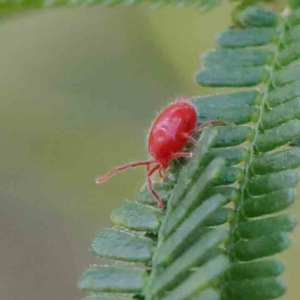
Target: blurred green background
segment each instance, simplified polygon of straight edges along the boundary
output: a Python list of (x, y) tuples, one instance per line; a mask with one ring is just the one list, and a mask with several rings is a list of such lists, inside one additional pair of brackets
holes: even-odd
[[(143, 170), (130, 170), (101, 186), (94, 184), (95, 177), (104, 173), (114, 166), (122, 163), (146, 158), (146, 135), (151, 121), (160, 109), (179, 95), (193, 95), (212, 92), (196, 86), (191, 78), (200, 65), (199, 54), (213, 47), (215, 35), (230, 24), (230, 7), (225, 6), (205, 15), (196, 14), (194, 8), (186, 9), (166, 8), (156, 11), (148, 10), (146, 6), (107, 8), (98, 6), (89, 8), (56, 9), (15, 15), (0, 22), (0, 109), (1, 113), (0, 122), (0, 182), (1, 203), (0, 220), (0, 300), (27, 300), (79, 299), (81, 295), (76, 288), (77, 279), (88, 264), (98, 262), (88, 250), (89, 244), (103, 226), (111, 226), (109, 219), (110, 210), (126, 198), (132, 199), (144, 180)], [(287, 264), (286, 280), (290, 290), (284, 299), (293, 300), (299, 299), (300, 289), (298, 282), (300, 240), (299, 229), (293, 233), (294, 244), (284, 255), (283, 259)], [(294, 214), (299, 213), (300, 206), (296, 205), (293, 209)]]

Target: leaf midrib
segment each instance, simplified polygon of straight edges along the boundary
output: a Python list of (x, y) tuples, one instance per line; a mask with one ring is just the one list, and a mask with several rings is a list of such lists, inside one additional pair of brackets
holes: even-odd
[(280, 22), (276, 28), (279, 33), (279, 39), (277, 40), (273, 51), (274, 53), (272, 64), (268, 67), (270, 75), (268, 81), (264, 84), (263, 88), (264, 88), (262, 100), (258, 108), (259, 110), (259, 116), (257, 121), (253, 127), (254, 131), (254, 136), (252, 141), (249, 147), (249, 159), (244, 168), (245, 172), (244, 180), (240, 183), (240, 197), (235, 204), (234, 213), (234, 218), (231, 224), (229, 234), (229, 239), (226, 245), (226, 250), (229, 256), (232, 261), (236, 261), (234, 255), (232, 255), (231, 251), (234, 246), (239, 239), (236, 237), (235, 233), (239, 224), (241, 219), (243, 219), (241, 212), (245, 200), (247, 185), (250, 180), (250, 176), (251, 166), (254, 159), (255, 153), (255, 148), (257, 140), (259, 135), (265, 108), (270, 88), (272, 84), (273, 74), (275, 70), (279, 51), (279, 46), (281, 41), (283, 41), (285, 32), (285, 20), (280, 17), (279, 22)]

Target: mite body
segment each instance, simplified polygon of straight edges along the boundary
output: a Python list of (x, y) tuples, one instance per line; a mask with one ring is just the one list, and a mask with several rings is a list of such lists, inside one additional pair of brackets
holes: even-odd
[(116, 173), (123, 170), (139, 166), (145, 166), (147, 169), (147, 181), (149, 189), (157, 200), (159, 208), (163, 208), (164, 203), (152, 186), (153, 181), (152, 176), (157, 170), (161, 176), (167, 168), (171, 160), (177, 158), (184, 157), (188, 158), (192, 156), (192, 153), (183, 151), (188, 141), (192, 142), (194, 144), (196, 143), (193, 137), (193, 135), (197, 127), (197, 114), (195, 108), (189, 103), (185, 101), (188, 98), (178, 98), (177, 101), (166, 107), (156, 118), (150, 129), (148, 139), (148, 151), (152, 158), (152, 159), (146, 161), (134, 162), (117, 167), (107, 174), (96, 179), (96, 183), (102, 183), (109, 179)]

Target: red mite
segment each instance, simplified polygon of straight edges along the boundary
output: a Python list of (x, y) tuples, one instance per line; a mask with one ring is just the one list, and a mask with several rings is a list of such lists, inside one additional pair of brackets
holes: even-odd
[(196, 109), (190, 104), (184, 101), (191, 98), (183, 97), (179, 97), (176, 102), (169, 105), (160, 113), (154, 122), (150, 130), (148, 140), (148, 151), (152, 158), (151, 160), (136, 162), (131, 163), (117, 167), (107, 174), (96, 179), (96, 183), (100, 184), (111, 178), (116, 173), (125, 169), (140, 166), (146, 166), (147, 170), (147, 181), (149, 189), (157, 200), (159, 208), (163, 208), (164, 204), (157, 192), (153, 189), (152, 184), (153, 183), (152, 176), (156, 170), (161, 177), (168, 166), (171, 160), (182, 157), (189, 158), (193, 155), (189, 152), (183, 152), (183, 150), (188, 141), (192, 142), (194, 144), (198, 143), (192, 137), (197, 126), (197, 116)]

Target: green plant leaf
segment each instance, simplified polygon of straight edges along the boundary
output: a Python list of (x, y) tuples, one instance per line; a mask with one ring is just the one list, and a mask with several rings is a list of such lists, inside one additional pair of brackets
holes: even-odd
[(96, 292), (117, 292), (130, 293), (137, 292), (141, 291), (143, 285), (144, 277), (146, 276), (145, 272), (140, 269), (126, 268), (116, 267), (100, 266), (96, 266), (88, 269), (83, 273), (79, 281), (78, 286), (81, 290), (86, 290)]
[[(114, 276), (124, 276), (118, 267), (113, 267), (101, 285), (95, 278), (101, 278), (105, 272), (101, 266), (95, 274), (89, 268), (79, 283), (82, 289), (97, 292), (110, 290), (111, 294), (97, 294), (96, 299), (111, 299), (115, 295), (133, 293), (129, 299), (157, 300), (266, 300), (278, 298), (285, 293), (286, 288), (279, 276), (284, 272), (284, 264), (271, 257), (283, 251), (291, 244), (290, 233), (297, 223), (289, 214), (281, 212), (293, 204), (296, 198), (295, 189), (299, 181), (300, 150), (291, 143), (297, 144), (300, 138), (300, 65), (293, 63), (300, 58), (300, 10), (292, 12), (290, 16), (282, 16), (254, 5), (255, 1), (249, 1), (248, 5), (244, 3), (236, 8), (232, 16), (234, 28), (219, 35), (217, 40), (218, 48), (205, 54), (202, 59), (202, 66), (196, 77), (196, 81), (200, 86), (221, 87), (223, 93), (193, 98), (191, 102), (198, 113), (199, 131), (195, 134), (199, 144), (193, 149), (193, 156), (190, 160), (171, 163), (168, 178), (154, 187), (165, 201), (166, 209), (162, 211), (155, 208), (156, 201), (147, 189), (140, 190), (135, 202), (125, 201), (113, 211), (111, 219), (119, 228), (102, 230), (92, 245), (93, 251), (101, 257), (128, 262), (144, 263), (137, 272), (132, 265), (124, 267), (134, 279), (128, 286), (128, 290), (111, 281)], [(202, 1), (203, 6), (211, 7), (220, 1)], [(243, 89), (224, 93), (226, 87)]]
[(151, 259), (154, 246), (154, 243), (151, 239), (132, 234), (132, 233), (120, 230), (108, 229), (103, 229), (97, 237), (93, 242), (91, 246), (92, 249), (96, 255), (113, 259), (126, 261), (133, 262), (147, 262)]
[(143, 205), (136, 202), (133, 202), (126, 200), (121, 203), (120, 208), (114, 209), (111, 215), (111, 221), (117, 225), (131, 229), (139, 231), (150, 231), (157, 232), (161, 223), (162, 215), (161, 211), (150, 206)]

